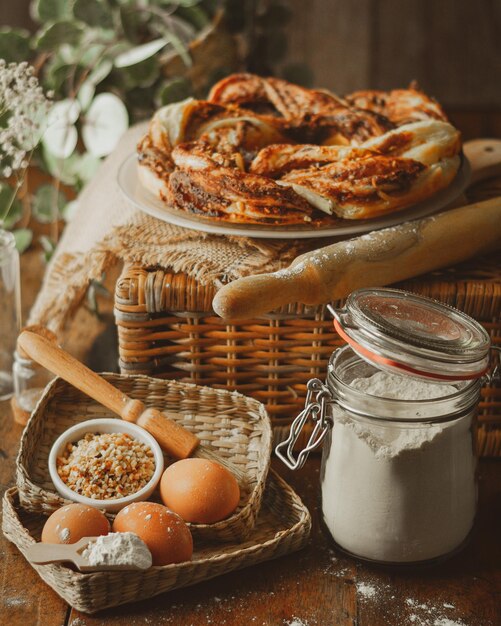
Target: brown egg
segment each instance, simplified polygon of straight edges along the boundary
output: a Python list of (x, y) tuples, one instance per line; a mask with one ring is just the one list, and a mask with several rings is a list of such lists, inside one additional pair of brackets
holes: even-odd
[(151, 502), (137, 502), (127, 506), (118, 513), (113, 524), (113, 532), (132, 532), (139, 536), (147, 545), (153, 557), (153, 565), (164, 565), (186, 561), (191, 559), (193, 550), (193, 541), (189, 528), (179, 516), (160, 504)]
[(162, 500), (167, 507), (177, 513), (186, 521), (196, 523), (214, 523), (227, 517), (237, 508), (240, 498), (240, 489), (237, 481), (231, 472), (221, 465), (213, 461), (197, 458), (189, 458), (174, 463), (165, 470), (162, 476), (160, 486), (160, 492)]
[(78, 503), (74, 503), (62, 507), (54, 512), (47, 520), (42, 531), (41, 541), (45, 543), (62, 544), (70, 544), (75, 543), (83, 537), (106, 535), (110, 532), (110, 524), (108, 520), (101, 511), (94, 507)]

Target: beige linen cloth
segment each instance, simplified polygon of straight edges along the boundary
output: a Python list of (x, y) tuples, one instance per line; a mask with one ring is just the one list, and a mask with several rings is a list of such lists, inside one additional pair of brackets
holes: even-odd
[(124, 160), (134, 151), (138, 140), (146, 130), (147, 123), (130, 128), (123, 137), (114, 152), (103, 162), (95, 176), (80, 195), (76, 214), (66, 228), (55, 253), (46, 271), (43, 283), (29, 317), (28, 323), (45, 325), (55, 332), (60, 331), (79, 306), (92, 280), (99, 280), (104, 272), (117, 262), (133, 262), (145, 267), (159, 266), (174, 272), (183, 272), (203, 284), (212, 283), (217, 286), (245, 275), (277, 270), (289, 264), (293, 258), (310, 247), (312, 242), (271, 241), (203, 233), (168, 224), (139, 211), (124, 197), (117, 183), (117, 173)]

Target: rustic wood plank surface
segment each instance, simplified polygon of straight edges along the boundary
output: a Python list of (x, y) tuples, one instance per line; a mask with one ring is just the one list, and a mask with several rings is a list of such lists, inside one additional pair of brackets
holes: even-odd
[(288, 4), (292, 10), (292, 20), (287, 26), (289, 45), (286, 63), (293, 62), (305, 63), (313, 72), (315, 85), (343, 93), (366, 88), (387, 89), (406, 86), (413, 78), (427, 91), (448, 107), (478, 109), (482, 107), (499, 111), (501, 96), (499, 77), (501, 65), (501, 48), (499, 44), (499, 35), (501, 24), (501, 3), (488, 0), (473, 2), (466, 0), (353, 0), (289, 0)]
[[(274, 461), (273, 465), (294, 486), (314, 515), (314, 529), (309, 547), (301, 552), (209, 581), (190, 588), (179, 590), (137, 603), (105, 611), (91, 617), (68, 608), (64, 601), (42, 582), (13, 545), (2, 538), (0, 542), (0, 612), (2, 624), (30, 626), (94, 626), (105, 624), (110, 626), (163, 625), (259, 625), (392, 626), (411, 624), (437, 626), (459, 624), (469, 626), (494, 626), (499, 623), (498, 605), (501, 580), (499, 568), (500, 546), (499, 532), (501, 513), (501, 463), (495, 459), (480, 462), (480, 503), (478, 519), (471, 541), (464, 551), (447, 562), (435, 568), (404, 572), (371, 567), (348, 558), (337, 552), (318, 520), (318, 488), (319, 458), (313, 458), (302, 472), (294, 473), (284, 470)], [(13, 424), (7, 404), (3, 402), (0, 406), (1, 425), (0, 480), (2, 491), (11, 483), (16, 450), (22, 428)]]

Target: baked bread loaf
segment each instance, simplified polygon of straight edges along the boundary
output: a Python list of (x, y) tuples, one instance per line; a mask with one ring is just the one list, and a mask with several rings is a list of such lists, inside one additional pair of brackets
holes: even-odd
[(428, 198), (450, 183), (459, 169), (461, 144), (459, 132), (447, 121), (439, 104), (415, 88), (387, 92), (361, 92), (342, 98), (326, 91), (306, 89), (283, 80), (236, 73), (214, 85), (207, 101), (190, 99), (161, 108), (153, 117), (147, 134), (138, 145), (138, 164), (141, 183), (169, 206), (193, 214), (227, 222), (287, 226), (306, 225), (310, 227), (336, 224), (341, 219), (365, 219), (400, 210)]

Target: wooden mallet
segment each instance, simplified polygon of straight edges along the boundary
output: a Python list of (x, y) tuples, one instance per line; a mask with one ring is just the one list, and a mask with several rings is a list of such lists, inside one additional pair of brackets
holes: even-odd
[(181, 459), (190, 456), (198, 446), (200, 442), (196, 436), (172, 420), (158, 409), (148, 408), (139, 400), (131, 398), (119, 390), (65, 351), (39, 334), (25, 330), (19, 335), (18, 344), (29, 357), (127, 421), (136, 423), (152, 434), (164, 450), (170, 455)]

